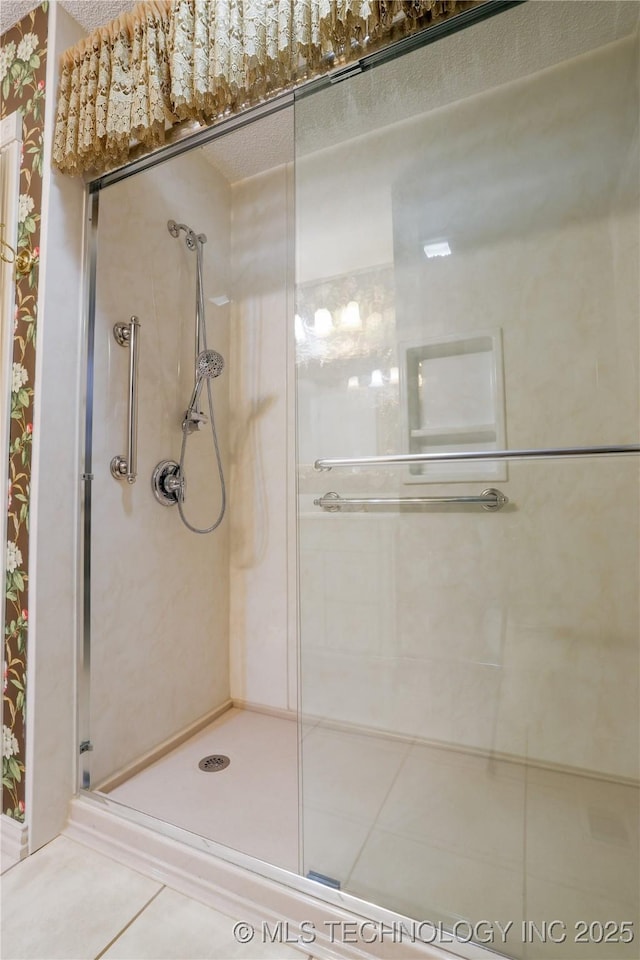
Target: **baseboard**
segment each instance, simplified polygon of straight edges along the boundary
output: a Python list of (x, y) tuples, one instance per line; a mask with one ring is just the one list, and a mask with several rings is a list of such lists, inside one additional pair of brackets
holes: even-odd
[[(629, 786), (637, 789), (640, 785), (638, 778), (560, 763), (539, 758), (441, 740), (432, 739), (416, 735), (400, 733), (346, 721), (336, 720), (313, 714), (304, 714), (302, 723), (306, 726), (314, 726), (336, 731), (390, 741), (402, 742), (408, 745), (423, 746), (448, 753), (455, 753), (483, 759), (489, 762), (494, 761), (584, 778), (596, 780), (614, 784), (618, 786)], [(262, 710), (259, 706), (248, 707), (248, 709)]]
[(232, 702), (232, 706), (238, 709), (250, 711), (277, 718), (292, 721), (297, 721), (298, 715), (295, 711), (284, 708), (280, 708), (237, 698), (233, 698)]
[(229, 699), (219, 706), (194, 722), (174, 736), (166, 740), (140, 757), (132, 763), (118, 770), (91, 788), (104, 793), (109, 792), (169, 753), (213, 722), (234, 706), (233, 701)]
[(28, 826), (2, 813), (0, 817), (0, 874), (4, 872), (28, 856)]
[[(479, 758), (565, 774), (599, 780), (619, 785), (638, 787), (640, 783), (637, 779), (520, 755), (390, 731), (360, 724), (332, 719), (318, 715), (304, 714), (302, 718), (303, 727), (316, 726), (347, 733), (422, 746)], [(92, 788), (102, 793), (108, 793), (170, 752), (232, 708), (253, 712), (285, 720), (298, 722), (298, 714), (294, 711), (233, 697), (218, 707), (128, 766), (119, 770), (99, 784)]]
[[(270, 868), (281, 880), (266, 876), (212, 854), (203, 841), (196, 848), (114, 813), (108, 801), (101, 803), (92, 798), (80, 797), (71, 801), (69, 818), (64, 835), (227, 915), (255, 927), (255, 944), (260, 944), (267, 923), (271, 931), (280, 930), (277, 942), (295, 946), (321, 960), (380, 960), (391, 955), (389, 934), (371, 943), (372, 931), (403, 922), (403, 918), (367, 904), (339, 891), (326, 890), (326, 898), (317, 894), (319, 884), (274, 868)], [(493, 956), (475, 945), (456, 942), (456, 955), (441, 946), (402, 938), (402, 960), (454, 960)], [(375, 911), (361, 937), (353, 931), (361, 931), (364, 919)], [(346, 930), (348, 925), (349, 939), (337, 938), (336, 931)]]

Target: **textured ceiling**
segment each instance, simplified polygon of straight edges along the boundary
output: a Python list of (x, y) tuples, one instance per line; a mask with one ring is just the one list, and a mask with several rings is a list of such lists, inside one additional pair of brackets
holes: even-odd
[(231, 183), (251, 177), (285, 163), (292, 162), (294, 158), (294, 118), (292, 109), (285, 109), (266, 118), (259, 119), (248, 125), (219, 138), (202, 148), (204, 157)]
[[(104, 24), (118, 16), (125, 10), (131, 10), (135, 5), (135, 0), (51, 0), (57, 2), (80, 23), (86, 32), (90, 32), (96, 27)], [(0, 34), (18, 21), (38, 5), (38, 0), (0, 0)]]

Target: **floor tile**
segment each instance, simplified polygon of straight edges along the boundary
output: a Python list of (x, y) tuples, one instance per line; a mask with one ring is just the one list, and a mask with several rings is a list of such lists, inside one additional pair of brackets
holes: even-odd
[(306, 960), (307, 952), (297, 950), (287, 945), (262, 941), (261, 931), (257, 928), (254, 939), (247, 944), (241, 944), (234, 937), (233, 930), (237, 921), (169, 889), (165, 889), (110, 947), (104, 955), (104, 960), (184, 960), (188, 958), (200, 960), (272, 960)]
[(304, 805), (352, 819), (372, 824), (397, 774), (408, 748), (408, 743), (362, 734), (355, 734), (319, 725), (304, 738), (302, 749), (302, 776)]
[(59, 837), (7, 872), (2, 879), (2, 927), (0, 956), (5, 960), (83, 960), (97, 956), (119, 932), (150, 900), (161, 889), (161, 885), (65, 837)]
[[(526, 918), (536, 924), (539, 934), (527, 927), (526, 960), (637, 960), (640, 955), (640, 918), (637, 901), (630, 890), (629, 898), (612, 900), (590, 891), (559, 884), (549, 880), (531, 876), (526, 876)], [(629, 943), (619, 942), (606, 942), (607, 937), (623, 940), (627, 938), (619, 926), (623, 920), (633, 924), (634, 939)], [(552, 920), (560, 921), (552, 926)]]
[[(523, 881), (521, 872), (478, 859), (458, 855), (411, 838), (403, 837), (376, 828), (369, 837), (346, 886), (346, 891), (373, 903), (377, 903), (417, 921), (440, 922), (451, 928), (456, 923), (490, 921), (505, 924), (511, 921), (515, 930), (523, 919)], [(499, 941), (491, 944), (492, 949), (512, 957), (522, 956), (518, 938), (513, 934), (503, 946)], [(466, 935), (466, 926), (461, 932)]]
[(524, 766), (420, 745), (414, 745), (410, 749), (377, 820), (377, 826), (396, 834), (424, 841), (432, 845), (467, 857), (478, 858), (516, 868), (522, 868), (524, 853)]
[(530, 769), (527, 774), (527, 847), (526, 868), (529, 875), (563, 886), (589, 890), (608, 901), (638, 902), (640, 898), (640, 879), (638, 872), (640, 813), (640, 792), (637, 787), (556, 771)]
[(304, 872), (306, 876), (311, 870), (340, 882), (343, 887), (365, 842), (371, 826), (369, 822), (341, 817), (333, 813), (316, 809), (306, 805), (303, 814), (303, 834)]

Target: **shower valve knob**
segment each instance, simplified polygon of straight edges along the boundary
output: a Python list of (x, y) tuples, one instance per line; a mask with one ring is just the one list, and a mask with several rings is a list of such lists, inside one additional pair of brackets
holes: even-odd
[(163, 488), (166, 493), (170, 495), (177, 495), (180, 499), (184, 500), (184, 490), (185, 482), (183, 478), (176, 474), (170, 474), (165, 476), (163, 483)]
[(163, 460), (158, 463), (153, 472), (151, 480), (152, 491), (158, 502), (165, 506), (170, 506), (184, 500), (185, 492), (185, 479), (181, 474), (179, 464), (172, 460)]

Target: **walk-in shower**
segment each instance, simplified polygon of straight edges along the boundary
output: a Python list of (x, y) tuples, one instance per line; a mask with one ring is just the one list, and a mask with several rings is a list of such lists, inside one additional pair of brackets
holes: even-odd
[[(631, 960), (637, 956), (640, 654), (639, 565), (639, 291), (638, 2), (542, 2), (477, 5), (441, 39), (306, 87), (92, 184), (93, 308), (89, 323), (87, 440), (83, 470), (92, 477), (84, 527), (84, 653), (79, 720), (86, 799), (203, 849), (366, 917), (406, 917), (449, 932), (448, 951), (465, 956), (465, 938), (522, 960)], [(111, 331), (137, 317), (137, 483), (114, 483), (108, 464), (127, 444), (130, 363)], [(546, 944), (530, 930), (560, 921), (564, 940)], [(208, 756), (232, 758), (213, 778), (197, 767)], [(160, 509), (147, 479), (157, 470), (155, 485), (180, 511)], [(191, 535), (220, 523), (214, 537)], [(481, 939), (488, 920), (495, 939)]]

